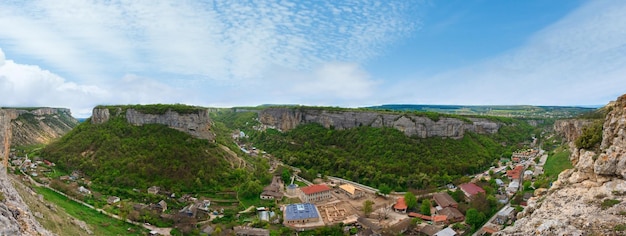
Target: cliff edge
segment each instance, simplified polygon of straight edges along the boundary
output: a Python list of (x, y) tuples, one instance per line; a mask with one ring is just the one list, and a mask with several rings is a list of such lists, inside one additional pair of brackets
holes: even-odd
[(72, 117), (69, 109), (61, 108), (39, 108), (31, 110), (18, 109), (8, 110), (16, 117), (11, 121), (12, 137), (12, 145), (17, 146), (37, 144), (48, 144), (53, 140), (62, 136), (78, 125), (78, 121)]
[[(215, 135), (211, 130), (212, 122), (208, 114), (208, 109), (194, 108), (190, 111), (181, 112), (174, 109), (169, 108), (164, 111), (153, 112), (132, 108), (125, 106), (114, 106), (112, 107), (97, 107), (93, 109), (91, 120), (92, 124), (101, 124), (106, 122), (113, 117), (123, 116), (128, 123), (139, 126), (146, 124), (162, 124), (174, 129), (187, 133), (197, 138), (215, 141)], [(149, 107), (153, 105), (147, 105), (144, 107)], [(166, 107), (168, 105), (159, 105)]]
[(344, 129), (348, 129), (361, 126), (382, 127), (390, 127), (399, 130), (408, 136), (414, 136), (422, 138), (437, 137), (462, 138), (465, 132), (469, 131), (481, 134), (493, 133), (497, 133), (501, 125), (500, 123), (481, 118), (468, 118), (465, 120), (443, 116), (436, 120), (431, 119), (427, 117), (414, 114), (391, 113), (371, 111), (359, 111), (353, 110), (337, 111), (321, 109), (307, 108), (269, 108), (259, 111), (259, 121), (267, 128), (274, 128), (283, 131), (287, 131), (296, 127), (301, 124), (313, 123), (317, 123), (327, 128)]
[[(574, 168), (562, 172), (556, 182), (554, 182), (547, 195), (531, 198), (526, 209), (518, 215), (519, 220), (512, 226), (506, 228), (496, 235), (626, 235), (626, 112), (626, 95), (623, 95), (614, 103), (608, 105), (609, 111), (603, 123), (602, 140), (599, 151), (580, 149), (570, 142), (572, 153), (570, 157)], [(573, 141), (580, 133), (573, 130), (568, 140)], [(581, 125), (572, 123), (568, 124), (560, 124), (564, 127), (577, 127)]]
[(14, 188), (9, 179), (6, 171), (8, 156), (12, 137), (11, 126), (11, 121), (17, 117), (17, 113), (13, 110), (6, 110), (0, 109), (0, 145), (0, 156), (3, 160), (0, 166), (0, 193), (2, 198), (0, 198), (0, 235), (53, 235), (45, 229), (35, 220), (28, 207), (21, 198)]

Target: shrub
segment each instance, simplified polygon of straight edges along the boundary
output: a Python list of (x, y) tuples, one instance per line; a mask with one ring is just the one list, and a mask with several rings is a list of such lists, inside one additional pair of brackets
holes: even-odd
[(602, 139), (602, 130), (603, 124), (602, 120), (598, 120), (587, 126), (583, 128), (581, 136), (575, 140), (575, 144), (577, 148), (586, 149), (590, 149), (598, 146)]
[(620, 200), (612, 199), (605, 199), (601, 204), (601, 208), (604, 210), (609, 208), (621, 202)]

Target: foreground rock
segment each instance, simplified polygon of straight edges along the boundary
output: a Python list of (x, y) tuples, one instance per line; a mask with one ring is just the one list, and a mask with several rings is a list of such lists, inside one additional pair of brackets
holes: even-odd
[[(626, 101), (626, 95), (622, 95), (615, 103), (611, 104), (603, 126), (603, 138), (599, 153), (570, 146), (573, 151), (570, 158), (575, 168), (562, 172), (546, 196), (531, 199), (527, 208), (519, 215), (520, 219), (512, 227), (508, 227), (496, 235), (626, 235)], [(577, 131), (567, 131), (572, 135), (568, 140), (575, 140)], [(570, 127), (581, 126), (578, 124), (561, 124), (564, 127)]]
[(0, 109), (0, 157), (3, 161), (0, 165), (0, 194), (3, 199), (0, 202), (0, 235), (52, 235), (37, 222), (9, 180), (6, 171), (8, 153), (11, 142), (11, 120), (16, 117), (10, 112)]

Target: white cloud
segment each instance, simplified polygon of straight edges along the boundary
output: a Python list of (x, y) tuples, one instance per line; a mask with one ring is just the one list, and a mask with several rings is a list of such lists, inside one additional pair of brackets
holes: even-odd
[(218, 1), (213, 3), (198, 1), (92, 1), (69, 0), (62, 3), (52, 0), (0, 2), (0, 43), (11, 45), (10, 52), (18, 56), (27, 56), (44, 62), (53, 70), (83, 81), (94, 81), (105, 78), (119, 78), (125, 74), (136, 74), (140, 75), (164, 73), (221, 80), (239, 80), (258, 79), (269, 68), (276, 65), (292, 69), (310, 69), (321, 63), (332, 61), (351, 61), (360, 62), (376, 56), (386, 44), (413, 31), (419, 24), (413, 15), (416, 4), (403, 1), (340, 1), (295, 2), (284, 0), (274, 0), (255, 2)]
[(626, 92), (623, 86), (626, 82), (626, 30), (626, 3), (611, 1), (592, 1), (571, 13), (559, 21), (537, 33), (521, 47), (467, 67), (446, 72), (417, 82), (407, 81), (395, 87), (396, 91), (405, 91), (401, 95), (395, 96), (395, 100), (415, 103), (416, 99), (423, 103), (476, 104), (522, 104), (569, 105), (603, 104)]

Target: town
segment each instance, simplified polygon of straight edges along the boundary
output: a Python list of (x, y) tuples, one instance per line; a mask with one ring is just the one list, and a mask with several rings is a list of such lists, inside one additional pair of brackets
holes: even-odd
[[(141, 225), (149, 229), (152, 235), (169, 234), (168, 232), (148, 223), (151, 218), (160, 218), (169, 222), (176, 222), (177, 227), (203, 225), (200, 233), (210, 235), (222, 232), (231, 232), (237, 235), (271, 235), (265, 224), (278, 225), (299, 232), (340, 224), (343, 231), (351, 235), (395, 235), (401, 233), (407, 235), (468, 235), (471, 231), (477, 235), (492, 234), (514, 223), (517, 213), (522, 211), (529, 198), (546, 192), (539, 180), (543, 173), (543, 167), (548, 156), (542, 149), (528, 149), (517, 151), (509, 158), (503, 158), (488, 171), (466, 178), (470, 181), (456, 185), (451, 183), (431, 192), (382, 192), (378, 189), (337, 177), (320, 175), (310, 181), (298, 176), (299, 169), (282, 163), (268, 153), (240, 144), (243, 152), (251, 156), (269, 159), (271, 164), (269, 171), (275, 173), (270, 184), (265, 186), (259, 195), (260, 203), (266, 205), (250, 206), (242, 211), (236, 211), (238, 203), (234, 201), (189, 194), (179, 196), (175, 193), (153, 186), (147, 189), (132, 189), (146, 198), (146, 202), (130, 202), (117, 195), (107, 195), (91, 189), (91, 181), (79, 171), (61, 175), (55, 171), (55, 164), (42, 157), (31, 157), (12, 148), (10, 156), (14, 173), (22, 173), (22, 181), (52, 189), (75, 200), (113, 215)], [(230, 217), (251, 219), (247, 225), (228, 228), (215, 227), (211, 222), (227, 222)], [(106, 205), (99, 205), (93, 199), (106, 199)]]

